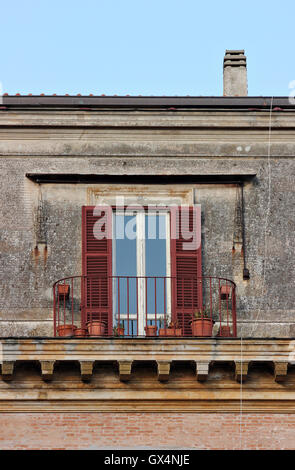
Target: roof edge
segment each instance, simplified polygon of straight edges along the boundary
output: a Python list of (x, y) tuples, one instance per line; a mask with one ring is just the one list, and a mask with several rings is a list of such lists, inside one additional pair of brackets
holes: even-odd
[(284, 108), (295, 108), (294, 100), (289, 97), (257, 97), (253, 96), (237, 97), (213, 97), (179, 96), (175, 97), (169, 96), (165, 97), (155, 96), (67, 96), (63, 95), (57, 96), (34, 95), (30, 96), (21, 96), (3, 95), (1, 106), (8, 107), (12, 106), (21, 107), (76, 107), (81, 108), (104, 107), (161, 107), (170, 108), (171, 111), (177, 108), (207, 108), (261, 108), (266, 109), (271, 107)]

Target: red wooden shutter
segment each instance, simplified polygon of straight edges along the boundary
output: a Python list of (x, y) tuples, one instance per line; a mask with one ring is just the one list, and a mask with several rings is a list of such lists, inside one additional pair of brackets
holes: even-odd
[(174, 319), (178, 321), (184, 335), (191, 335), (191, 327), (190, 323), (194, 312), (202, 307), (202, 265), (201, 242), (201, 207), (198, 205), (195, 206), (179, 207), (172, 208), (171, 213), (171, 261), (172, 287), (172, 315)]
[(108, 206), (82, 207), (82, 267), (83, 275), (87, 276), (84, 280), (82, 284), (83, 311), (82, 316), (84, 324), (91, 319), (104, 321), (106, 325), (106, 335), (112, 335), (112, 229), (112, 209)]

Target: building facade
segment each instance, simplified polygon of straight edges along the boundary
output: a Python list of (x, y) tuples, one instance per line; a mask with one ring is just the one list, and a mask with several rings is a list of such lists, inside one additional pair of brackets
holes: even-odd
[(243, 51), (227, 51), (224, 60), (224, 97), (4, 96), (0, 107), (1, 225), (1, 375), (0, 394), (1, 448), (221, 448), (294, 448), (295, 368), (293, 364), (294, 310), (294, 202), (295, 106), (287, 97), (247, 97), (246, 59)]

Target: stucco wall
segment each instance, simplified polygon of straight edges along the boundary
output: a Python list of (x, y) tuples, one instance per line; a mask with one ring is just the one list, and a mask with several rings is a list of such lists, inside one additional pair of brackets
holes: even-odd
[[(1, 115), (0, 124), (9, 124), (7, 128), (0, 128), (0, 169), (1, 173), (0, 232), (1, 257), (0, 262), (0, 336), (23, 335), (52, 335), (52, 304), (51, 289), (53, 282), (62, 277), (81, 273), (81, 206), (87, 204), (87, 189), (96, 185), (41, 185), (43, 204), (44, 228), (47, 239), (47, 249), (41, 244), (36, 251), (36, 214), (41, 187), (26, 178), (25, 173), (148, 174), (235, 174), (256, 173), (256, 178), (244, 186), (245, 203), (246, 255), (250, 278), (249, 282), (242, 279), (242, 257), (240, 251), (232, 252), (236, 196), (236, 188), (231, 185), (194, 185), (195, 202), (202, 205), (203, 273), (229, 277), (237, 283), (238, 334), (245, 336), (295, 336), (293, 280), (295, 271), (293, 257), (295, 245), (294, 228), (294, 159), (295, 144), (293, 128), (295, 123), (292, 112), (273, 114), (272, 133), (269, 137), (269, 113), (252, 111), (219, 113), (204, 111), (185, 113), (128, 112), (87, 114), (80, 111), (67, 114), (35, 111), (30, 115), (20, 112), (7, 112)], [(30, 123), (32, 117), (49, 128), (22, 128), (23, 123)], [(93, 128), (82, 129), (75, 126), (87, 121)], [(66, 129), (58, 128), (64, 118), (68, 123)], [(137, 128), (143, 120), (148, 129)], [(115, 127), (103, 130), (105, 122)], [(13, 128), (17, 122), (21, 128)]]

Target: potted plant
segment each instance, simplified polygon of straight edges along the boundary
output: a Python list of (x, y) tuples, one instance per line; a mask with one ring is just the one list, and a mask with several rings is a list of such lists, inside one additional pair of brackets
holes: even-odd
[(224, 300), (228, 299), (231, 293), (231, 289), (232, 289), (230, 285), (224, 285), (220, 286), (220, 296), (222, 300)]
[(63, 298), (67, 299), (69, 298), (70, 290), (70, 285), (68, 284), (58, 284), (57, 288), (57, 293), (59, 298)]
[(75, 325), (69, 324), (63, 324), (58, 326), (57, 325), (57, 330), (58, 334), (60, 337), (73, 336), (77, 327)]
[(146, 335), (147, 336), (156, 336), (157, 334), (157, 325), (146, 325), (145, 329)]
[(159, 328), (159, 336), (180, 336), (182, 335), (182, 331), (177, 321), (173, 322), (173, 321), (168, 322), (167, 319), (160, 318), (160, 326), (163, 328)]
[(124, 336), (124, 324), (123, 322), (119, 322), (117, 326), (113, 328), (114, 337), (115, 336)]
[(88, 331), (87, 328), (76, 328), (74, 332), (74, 336), (77, 337), (84, 337), (88, 335)]
[(105, 332), (106, 327), (105, 322), (104, 322), (100, 320), (92, 320), (88, 322), (87, 321), (87, 326), (88, 332), (90, 336), (103, 336)]
[(198, 310), (194, 312), (194, 314), (193, 319), (191, 323), (192, 329), (192, 335), (195, 336), (212, 336), (213, 323), (214, 323), (208, 312), (204, 309), (202, 310)]
[(167, 331), (168, 329), (168, 322), (166, 318), (162, 318), (162, 316), (159, 321), (159, 336), (164, 336), (168, 335)]
[(219, 329), (218, 334), (217, 336), (226, 337), (230, 337), (232, 336), (231, 331), (231, 327), (228, 325), (221, 325)]
[(174, 321), (176, 322), (171, 322), (170, 321), (168, 331), (169, 329), (169, 335), (174, 336), (182, 336), (182, 330), (178, 322), (179, 321)]

